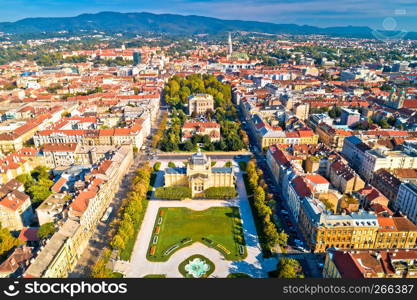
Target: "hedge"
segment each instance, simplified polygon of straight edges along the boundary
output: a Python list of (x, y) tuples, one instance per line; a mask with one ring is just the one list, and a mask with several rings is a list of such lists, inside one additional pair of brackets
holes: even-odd
[(231, 199), (237, 196), (237, 192), (235, 188), (233, 187), (211, 187), (204, 191), (204, 196), (205, 198), (216, 199)]
[(156, 188), (155, 193), (155, 198), (173, 200), (179, 200), (187, 198), (191, 198), (191, 190), (189, 187), (179, 186), (176, 186), (172, 187), (160, 187)]

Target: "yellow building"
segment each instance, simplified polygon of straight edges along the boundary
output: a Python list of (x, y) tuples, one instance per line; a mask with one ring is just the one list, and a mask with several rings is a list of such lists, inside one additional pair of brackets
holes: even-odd
[(188, 163), (186, 168), (166, 168), (164, 178), (166, 187), (175, 186), (188, 186), (192, 192), (192, 196), (203, 192), (210, 187), (233, 187), (235, 182), (232, 168), (225, 167), (223, 168), (212, 168), (210, 158), (209, 158), (199, 150), (197, 153), (193, 154)]
[[(374, 246), (374, 242), (379, 228), (376, 216), (365, 211), (355, 212), (348, 215), (339, 215), (323, 213), (317, 215), (310, 209), (314, 206), (318, 207), (317, 205), (320, 201), (315, 199), (305, 200), (301, 207), (299, 217), (299, 226), (310, 248), (315, 252), (324, 252), (331, 247), (346, 249), (372, 249)], [(320, 208), (324, 209), (322, 203)]]
[(189, 97), (188, 106), (189, 115), (193, 114), (194, 113), (198, 115), (203, 114), (204, 114), (208, 111), (214, 111), (214, 101), (213, 96), (212, 96), (208, 94), (195, 94), (197, 95), (192, 95)]
[(384, 249), (388, 248), (392, 249), (399, 248), (415, 248), (416, 244), (417, 236), (417, 226), (413, 224), (410, 220), (404, 217), (378, 217), (379, 228), (375, 239), (374, 248)]

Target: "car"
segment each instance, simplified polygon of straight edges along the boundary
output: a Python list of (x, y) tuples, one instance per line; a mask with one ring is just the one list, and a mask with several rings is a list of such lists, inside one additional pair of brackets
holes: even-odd
[(303, 242), (302, 241), (298, 239), (294, 239), (294, 242), (298, 245), (302, 246), (303, 244)]
[(303, 252), (306, 250), (302, 247), (297, 245), (298, 246), (294, 246), (293, 249), (298, 250)]
[(111, 207), (108, 207), (101, 219), (101, 222), (106, 223), (109, 218), (111, 213), (112, 213), (113, 209), (113, 207), (109, 206)]

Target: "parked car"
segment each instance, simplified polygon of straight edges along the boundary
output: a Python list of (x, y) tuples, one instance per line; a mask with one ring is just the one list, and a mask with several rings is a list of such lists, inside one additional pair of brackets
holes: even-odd
[(294, 239), (294, 242), (298, 245), (303, 246), (303, 242), (302, 241), (298, 239)]
[(292, 247), (295, 249), (301, 251), (305, 253), (310, 252), (308, 250), (301, 246), (296, 245), (298, 246)]

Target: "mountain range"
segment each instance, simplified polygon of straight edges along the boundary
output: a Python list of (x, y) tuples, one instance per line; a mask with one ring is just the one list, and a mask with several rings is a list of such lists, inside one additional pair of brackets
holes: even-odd
[[(233, 31), (259, 32), (273, 34), (297, 34), (304, 35), (319, 34), (344, 37), (373, 38), (372, 29), (368, 27), (349, 26), (341, 27), (331, 27), (323, 28), (305, 25), (287, 24), (278, 24), (265, 22), (232, 20), (227, 20), (193, 15), (187, 16), (172, 14), (156, 14), (143, 12), (135, 13), (101, 12), (94, 14), (83, 14), (73, 17), (57, 17), (27, 18), (14, 22), (0, 22), (0, 32), (15, 34), (21, 34), (40, 33), (45, 32), (49, 33), (61, 31), (77, 32), (81, 30), (86, 31), (91, 31), (95, 30), (109, 32), (129, 32), (134, 34), (155, 33), (163, 33), (175, 35), (210, 34), (215, 34)], [(399, 32), (379, 31), (380, 35), (385, 36), (393, 36)], [(407, 33), (406, 38), (411, 39), (417, 39), (417, 32)]]

